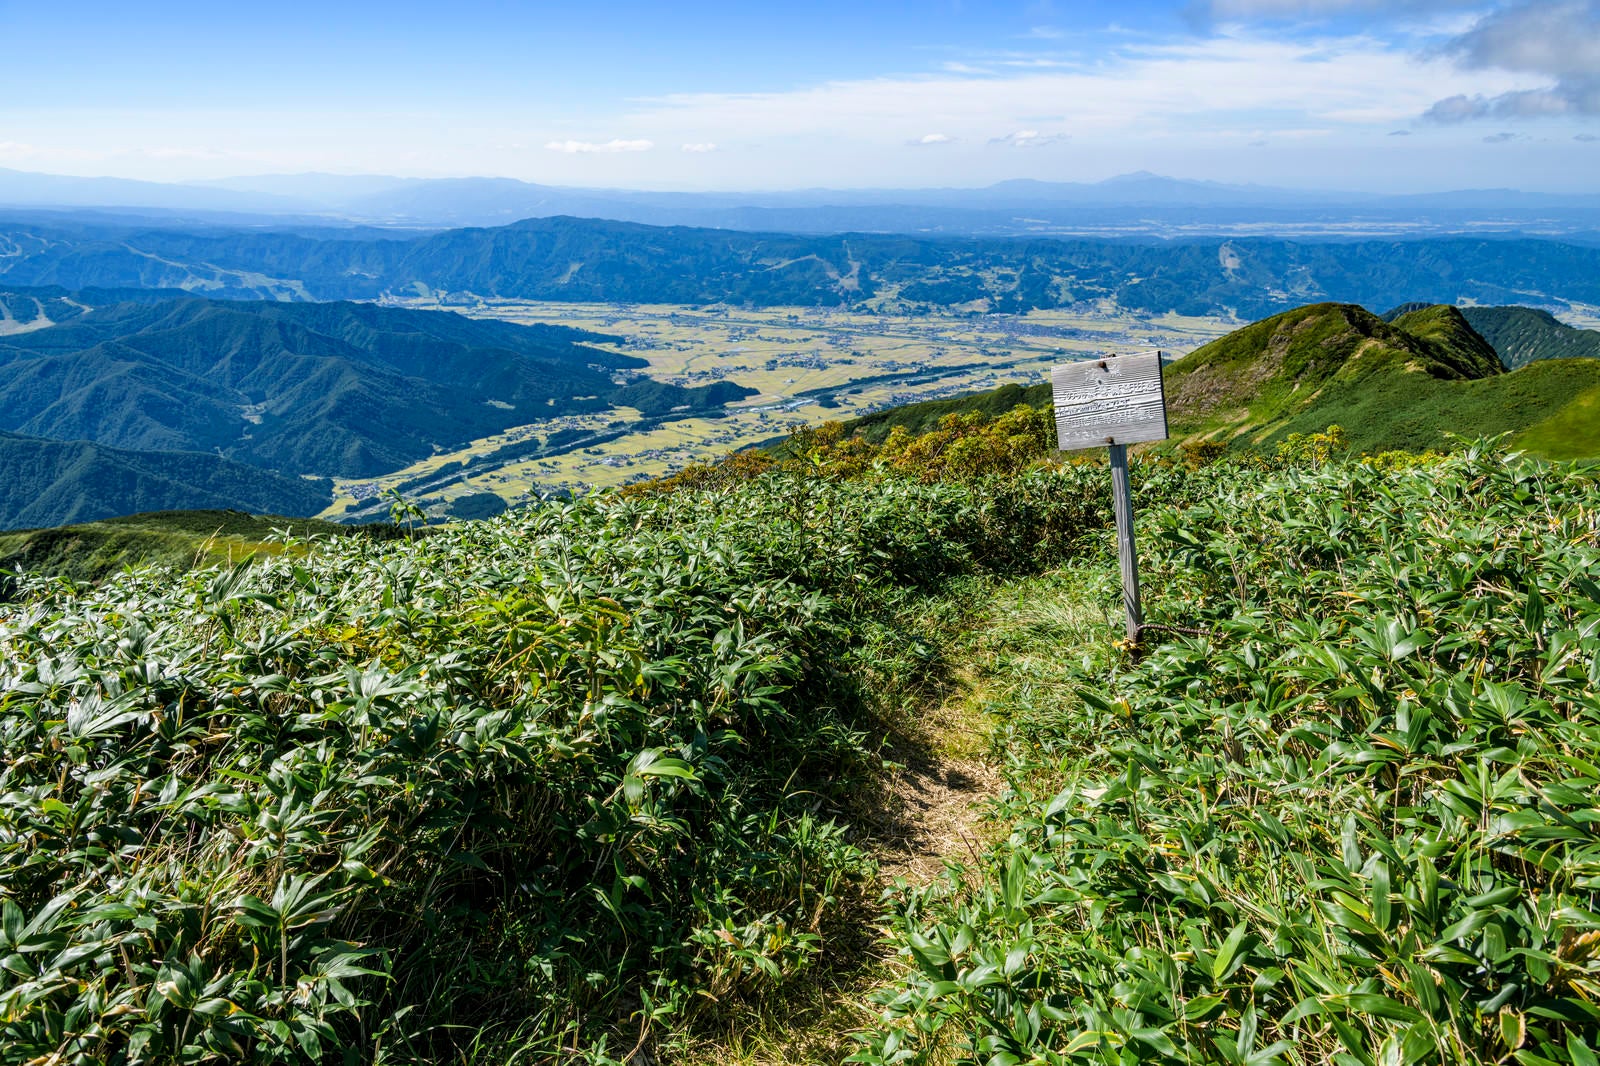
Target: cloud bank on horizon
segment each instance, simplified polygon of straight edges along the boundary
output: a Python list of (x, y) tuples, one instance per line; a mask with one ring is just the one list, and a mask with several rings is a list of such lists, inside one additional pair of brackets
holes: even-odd
[(99, 0), (71, 17), (0, 0), (0, 35), (36, 44), (0, 69), (0, 168), (177, 180), (312, 170), (420, 175), (497, 174), (550, 183), (696, 188), (979, 184), (1018, 177), (1089, 181), (1136, 169), (1218, 180), (1405, 191), (1495, 184), (1583, 191), (1593, 173), (1600, 122), (1600, 0), (1026, 0), (976, 11), (953, 0), (899, 0), (866, 6), (826, 0), (792, 11), (706, 0), (665, 15), (643, 0), (516, 13), (488, 0), (463, 0), (444, 14), (429, 4), (354, 2), (336, 18), (304, 23), (293, 17), (309, 0), (286, 0), (285, 28), (241, 39), (225, 19), (197, 20), (198, 0), (177, 0), (158, 15)]

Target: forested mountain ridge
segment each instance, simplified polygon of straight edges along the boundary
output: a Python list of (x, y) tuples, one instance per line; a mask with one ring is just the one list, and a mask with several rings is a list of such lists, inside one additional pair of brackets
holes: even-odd
[(315, 514), (332, 501), (329, 482), (286, 476), (207, 453), (170, 451), (158, 452), (111, 448), (86, 441), (45, 440), (0, 431), (0, 529), (53, 526), (90, 521), (142, 510), (163, 509), (240, 508), (269, 513)]
[(208, 230), (81, 226), (57, 229), (33, 220), (0, 223), (0, 283), (19, 286), (175, 287), (222, 296), (301, 300), (368, 300), (385, 296), (684, 303), (727, 302), (755, 305), (943, 307), (1012, 312), (1106, 300), (1136, 312), (1264, 316), (1320, 299), (1383, 306), (1399, 291), (1431, 303), (1600, 302), (1600, 247), (1538, 239), (1435, 238), (1415, 240), (1296, 241), (1264, 238), (1156, 241), (1023, 238), (935, 238), (866, 234), (803, 236), (554, 217), (420, 235), (316, 231)]
[(0, 339), (0, 429), (52, 439), (85, 439), (120, 448), (213, 452), (290, 474), (361, 476), (397, 468), (445, 447), (492, 434), (544, 414), (603, 409), (601, 395), (616, 388), (606, 368), (638, 367), (640, 361), (578, 343), (596, 335), (477, 321), (449, 313), (406, 311), (359, 304), (291, 304), (211, 301), (188, 298), (146, 305), (116, 304), (62, 324)]
[[(141, 510), (230, 506), (289, 514), (317, 513), (330, 503), (328, 486), (302, 477), (365, 477), (396, 470), (441, 451), (552, 416), (605, 411), (620, 403), (655, 419), (711, 413), (753, 391), (726, 379), (690, 389), (640, 376), (645, 361), (594, 346), (615, 339), (587, 331), (348, 302), (322, 304), (211, 300), (166, 292), (144, 302), (118, 302), (120, 291), (0, 290), (14, 326), (0, 337), (0, 420), (10, 484), (0, 503), (0, 528), (80, 521)], [(170, 479), (170, 493), (158, 490), (161, 477)]]
[(1468, 307), (1461, 310), (1474, 329), (1493, 344), (1507, 367), (1514, 368), (1542, 359), (1557, 358), (1600, 358), (1600, 331), (1573, 327), (1559, 321), (1549, 311), (1528, 307)]

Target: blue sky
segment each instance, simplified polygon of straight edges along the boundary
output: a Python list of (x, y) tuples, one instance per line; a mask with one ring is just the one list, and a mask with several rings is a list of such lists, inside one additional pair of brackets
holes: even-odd
[(1138, 169), (1209, 180), (1402, 191), (1494, 186), (1600, 192), (1600, 0), (1465, 3), (1454, 0), (1155, 0), (991, 2), (632, 3), (362, 2), (283, 0), (272, 5), (88, 0), (70, 5), (0, 0), (0, 168), (176, 180), (307, 170), (425, 176), (499, 175), (546, 183), (684, 189), (976, 185), (1017, 177), (1087, 182)]

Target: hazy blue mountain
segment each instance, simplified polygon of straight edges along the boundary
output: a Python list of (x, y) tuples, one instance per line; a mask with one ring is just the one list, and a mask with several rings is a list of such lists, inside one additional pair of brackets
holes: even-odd
[(248, 176), (179, 185), (0, 171), (0, 205), (113, 208), (154, 212), (235, 212), (428, 227), (501, 225), (524, 218), (569, 215), (631, 222), (806, 233), (879, 232), (1012, 235), (1144, 233), (1158, 235), (1259, 232), (1261, 226), (1287, 234), (1408, 233), (1472, 233), (1528, 227), (1542, 233), (1600, 230), (1600, 196), (1547, 194), (1495, 189), (1406, 195), (1291, 189), (1181, 179), (1140, 172), (1091, 183), (1010, 180), (979, 188), (807, 189), (776, 191), (671, 192), (550, 186), (501, 177), (418, 179), (376, 175), (293, 174)]
[(980, 238), (941, 239), (861, 234), (818, 236), (630, 224), (563, 217), (415, 235), (372, 236), (370, 231), (52, 227), (0, 221), (0, 286), (181, 288), (208, 295), (285, 300), (372, 300), (388, 295), (602, 301), (830, 306), (960, 307), (972, 311), (1018, 312), (1109, 299), (1134, 312), (1264, 316), (1313, 300), (1387, 306), (1399, 292), (1432, 304), (1600, 303), (1600, 247), (1543, 239), (1442, 238), (1411, 240), (1311, 241), (1206, 238), (1180, 241)]
[(185, 298), (148, 304), (111, 304), (56, 326), (0, 338), (0, 429), (38, 437), (85, 440), (142, 451), (204, 451), (292, 474), (364, 476), (393, 470), (430, 454), (552, 414), (605, 409), (615, 386), (610, 371), (644, 364), (581, 343), (605, 338), (579, 331), (476, 320), (445, 312), (413, 311), (350, 303), (298, 304), (213, 301)]
[(0, 431), (0, 529), (34, 528), (89, 521), (144, 510), (219, 508), (296, 515), (315, 514), (332, 502), (329, 482), (286, 476), (210, 454), (190, 452), (149, 452), (112, 448), (86, 441), (43, 440)]
[(183, 211), (202, 210), (263, 213), (301, 213), (311, 206), (289, 198), (262, 193), (105, 177), (83, 177), (43, 174), (0, 168), (0, 205), (11, 206), (97, 207), (141, 207)]

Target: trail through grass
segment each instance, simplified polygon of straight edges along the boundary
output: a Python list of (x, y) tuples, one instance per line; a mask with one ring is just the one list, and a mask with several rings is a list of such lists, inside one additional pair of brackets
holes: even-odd
[(904, 975), (877, 999), (883, 1016), (853, 1060), (862, 1063), (1180, 1063), (1556, 1063), (1590, 1066), (1600, 1023), (1600, 582), (1600, 489), (1593, 467), (1561, 467), (1479, 450), (1399, 472), (1348, 462), (1279, 474), (1207, 472), (1211, 498), (1182, 506), (1151, 499), (1141, 531), (1152, 615), (1209, 630), (1209, 637), (1165, 639), (1137, 660), (1080, 643), (1074, 571), (1017, 586), (1044, 596), (996, 631), (995, 705), (1008, 725), (1009, 786), (995, 806), (1001, 837), (969, 874), (898, 895), (888, 924)]

